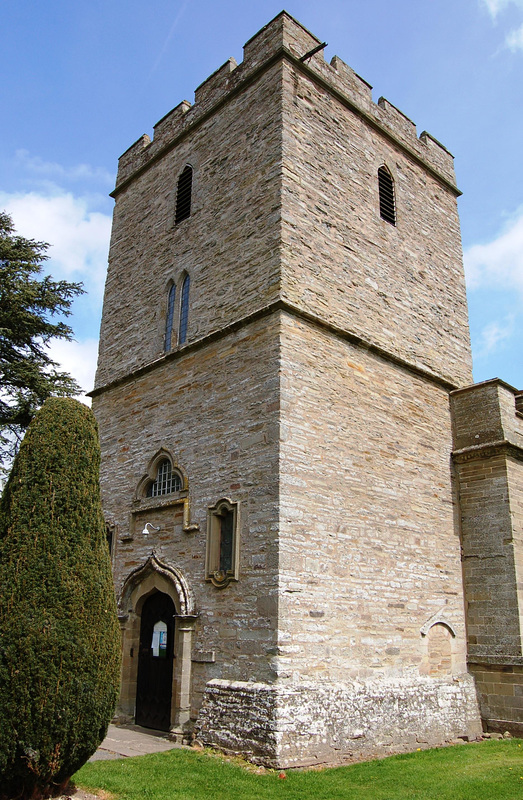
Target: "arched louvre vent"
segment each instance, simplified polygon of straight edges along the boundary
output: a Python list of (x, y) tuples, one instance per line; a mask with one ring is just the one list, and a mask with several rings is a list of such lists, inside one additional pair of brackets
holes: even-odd
[(192, 177), (193, 171), (191, 166), (187, 165), (178, 178), (176, 204), (175, 225), (190, 216), (191, 210)]
[(396, 217), (394, 191), (394, 186), (392, 176), (386, 167), (382, 166), (378, 170), (379, 193), (380, 213), (381, 218), (395, 226), (396, 224)]

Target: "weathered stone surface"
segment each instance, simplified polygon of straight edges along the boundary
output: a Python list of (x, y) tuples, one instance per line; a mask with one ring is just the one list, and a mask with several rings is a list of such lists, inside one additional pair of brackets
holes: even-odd
[[(202, 741), (248, 753), (259, 762), (288, 766), (406, 749), (479, 733), (479, 715), (466, 664), (466, 643), (456, 490), (449, 460), (453, 446), (449, 391), (471, 381), (471, 362), (452, 156), (426, 133), (417, 138), (415, 125), (388, 101), (372, 102), (370, 87), (337, 57), (327, 65), (321, 51), (301, 61), (320, 41), (284, 12), (247, 43), (241, 65), (229, 60), (197, 89), (194, 105), (183, 102), (156, 124), (153, 141), (143, 137), (120, 158), (94, 406), (101, 427), (103, 505), (115, 535), (114, 568), (124, 639), (121, 714), (134, 714), (141, 606), (152, 591), (170, 593), (177, 612), (171, 727), (181, 737), (195, 720)], [(205, 578), (207, 511), (224, 498), (239, 509), (239, 577), (220, 589)], [(179, 330), (179, 290), (186, 274), (191, 282), (186, 344), (165, 349), (167, 299), (172, 283), (178, 287), (173, 328)], [(149, 468), (164, 453), (180, 473), (183, 488), (174, 496), (146, 497)], [(395, 182), (396, 226), (380, 217), (377, 171), (385, 163)], [(191, 215), (175, 226), (176, 179), (188, 163), (193, 169)]]
[(464, 586), (467, 606), (467, 624), (469, 663), (476, 680), (482, 717), (489, 728), (504, 731), (508, 728), (519, 735), (523, 732), (523, 417), (518, 408), (518, 391), (496, 379), (455, 391), (451, 395), (454, 425), (454, 456), (459, 487)]
[[(204, 743), (218, 745), (224, 749), (247, 754), (251, 760), (280, 768), (338, 762), (365, 757), (379, 756), (442, 743), (460, 737), (475, 738), (478, 732), (473, 678), (466, 675), (459, 679), (435, 681), (422, 678), (356, 682), (303, 682), (291, 685), (270, 685), (215, 680), (208, 684), (197, 724), (197, 736)], [(473, 712), (469, 720), (461, 711), (469, 707)]]

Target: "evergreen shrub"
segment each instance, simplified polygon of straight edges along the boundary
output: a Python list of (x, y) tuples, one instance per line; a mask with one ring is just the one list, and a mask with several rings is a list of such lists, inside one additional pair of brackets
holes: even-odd
[(54, 397), (47, 400), (27, 430), (0, 501), (0, 798), (42, 798), (57, 793), (66, 786), (71, 775), (92, 755), (105, 735), (114, 710), (119, 683), (120, 640), (110, 563), (99, 491), (99, 445), (95, 419), (90, 409), (74, 399)]

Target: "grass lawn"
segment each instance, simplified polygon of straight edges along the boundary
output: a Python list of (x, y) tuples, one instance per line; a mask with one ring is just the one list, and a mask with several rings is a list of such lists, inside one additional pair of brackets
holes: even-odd
[(408, 800), (523, 800), (523, 740), (489, 741), (423, 751), (343, 767), (320, 770), (287, 770), (283, 780), (278, 771), (268, 770), (259, 775), (251, 768), (206, 751), (178, 750), (133, 758), (87, 763), (73, 778), (77, 785), (93, 791), (103, 789), (121, 800), (256, 800)]

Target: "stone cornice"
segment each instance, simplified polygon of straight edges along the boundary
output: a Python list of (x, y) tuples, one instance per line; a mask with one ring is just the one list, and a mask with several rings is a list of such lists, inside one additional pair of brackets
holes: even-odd
[(522, 394), (516, 388), (502, 379), (496, 377), (490, 379), (460, 387), (452, 392), (453, 395), (459, 395), (473, 391), (477, 391), (477, 388), (492, 385), (500, 386), (517, 395)]
[(523, 460), (523, 448), (514, 443), (507, 440), (500, 440), (471, 446), (453, 451), (452, 456), (456, 463), (463, 463), (468, 461), (491, 458), (497, 455), (501, 455), (514, 458), (518, 460)]
[(130, 383), (166, 363), (181, 358), (252, 324), (259, 320), (281, 311), (301, 320), (378, 357), (449, 391), (457, 387), (450, 380), (404, 359), (369, 341), (352, 332), (339, 327), (283, 300), (278, 300), (197, 340), (183, 346), (131, 371), (115, 380), (95, 388), (87, 394), (92, 397), (96, 397), (111, 389)]
[(206, 111), (202, 113), (182, 131), (150, 157), (150, 159), (117, 185), (110, 195), (115, 198), (136, 179), (185, 139), (234, 98), (257, 80), (274, 65), (284, 60), (288, 62), (358, 116), (434, 177), (438, 182), (457, 197), (462, 194), (455, 184), (443, 175), (390, 130), (312, 68), (283, 46), (276, 51), (261, 64), (249, 73), (221, 97)]

